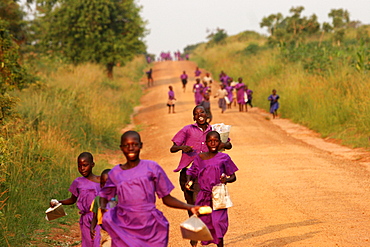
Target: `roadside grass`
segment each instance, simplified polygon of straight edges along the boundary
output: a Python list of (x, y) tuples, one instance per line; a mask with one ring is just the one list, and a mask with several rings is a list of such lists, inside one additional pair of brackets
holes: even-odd
[[(37, 241), (42, 242), (46, 239), (40, 237), (38, 231), (42, 228), (42, 234), (47, 235), (50, 229), (60, 224), (65, 225), (71, 224), (79, 218), (77, 206), (65, 206), (68, 216), (49, 222), (45, 220), (45, 212), (51, 198), (64, 199), (70, 196), (68, 189), (73, 179), (79, 176), (77, 168), (76, 157), (83, 151), (91, 152), (95, 157), (106, 150), (117, 146), (121, 129), (130, 122), (130, 116), (133, 112), (134, 106), (138, 105), (142, 90), (139, 82), (146, 64), (144, 57), (139, 57), (126, 65), (115, 69), (115, 79), (111, 80), (107, 79), (102, 67), (92, 64), (87, 64), (74, 67), (62, 64), (57, 68), (53, 69), (43, 64), (37, 72), (41, 80), (37, 85), (21, 92), (13, 92), (19, 100), (17, 111), (19, 116), (2, 128), (2, 133), (0, 162), (1, 160), (0, 191), (0, 246), (25, 246), (30, 245), (37, 246)], [(94, 174), (100, 174), (101, 170), (108, 166), (108, 160), (97, 160)], [(50, 241), (50, 245), (61, 246)]]

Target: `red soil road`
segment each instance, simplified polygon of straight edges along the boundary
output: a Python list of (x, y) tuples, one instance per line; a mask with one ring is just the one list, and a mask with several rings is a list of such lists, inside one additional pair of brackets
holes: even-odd
[[(232, 125), (230, 136), (233, 148), (227, 152), (239, 168), (236, 182), (228, 185), (234, 205), (229, 211), (229, 228), (224, 240), (227, 247), (264, 246), (278, 247), (283, 246), (343, 246), (347, 247), (370, 246), (370, 156), (368, 152), (347, 148), (322, 139), (316, 133), (285, 119), (270, 119), (270, 115), (258, 108), (253, 108), (246, 112), (239, 112), (236, 106), (222, 114), (217, 105), (217, 99), (212, 98), (213, 123), (223, 123)], [(176, 187), (171, 194), (183, 201), (183, 196), (178, 184), (178, 173), (172, 172), (177, 166), (181, 153), (172, 154), (168, 151), (172, 145), (171, 139), (183, 126), (193, 123), (192, 112), (194, 105), (194, 97), (191, 89), (194, 82), (194, 71), (197, 65), (188, 61), (156, 62), (153, 67), (154, 87), (147, 88), (134, 118), (135, 129), (140, 131), (144, 145), (140, 158), (155, 160), (162, 166)], [(181, 238), (179, 223), (187, 219), (187, 213), (181, 210), (169, 208), (163, 205), (162, 201), (158, 199), (157, 206), (164, 214), (170, 223), (170, 247), (182, 247), (190, 246), (189, 241)], [(176, 99), (176, 114), (168, 114), (167, 95), (169, 85), (173, 85)], [(191, 76), (184, 94), (179, 77), (183, 69)], [(112, 158), (115, 163), (124, 160), (121, 155)], [(281, 106), (285, 107), (282, 99)]]

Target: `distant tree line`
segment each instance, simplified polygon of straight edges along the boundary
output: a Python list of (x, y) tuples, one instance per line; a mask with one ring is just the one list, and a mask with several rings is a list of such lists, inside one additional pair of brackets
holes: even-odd
[(361, 23), (358, 21), (351, 21), (349, 12), (347, 10), (339, 9), (332, 9), (328, 15), (332, 19), (332, 23), (325, 22), (321, 24), (319, 23), (317, 15), (313, 14), (309, 17), (301, 16), (304, 9), (303, 5), (298, 7), (292, 7), (290, 10), (291, 16), (284, 17), (281, 13), (273, 14), (263, 18), (260, 24), (260, 28), (266, 27), (268, 30), (270, 43), (283, 43), (294, 42), (297, 46), (304, 41), (307, 36), (320, 33), (333, 33), (334, 40), (340, 45), (344, 38), (345, 28), (354, 27), (358, 27)]

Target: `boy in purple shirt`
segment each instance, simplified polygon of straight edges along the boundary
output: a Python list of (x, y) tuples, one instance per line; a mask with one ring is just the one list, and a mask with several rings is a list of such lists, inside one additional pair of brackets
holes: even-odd
[[(181, 189), (184, 193), (185, 200), (190, 204), (194, 203), (196, 199), (197, 193), (199, 190), (199, 186), (196, 180), (195, 180), (191, 190), (187, 190), (185, 186), (187, 179), (186, 174), (187, 168), (193, 161), (196, 156), (200, 153), (209, 151), (206, 144), (206, 136), (208, 132), (212, 131), (211, 125), (207, 121), (207, 117), (206, 112), (203, 106), (197, 105), (193, 110), (193, 120), (196, 122), (193, 124), (187, 125), (180, 130), (172, 139), (173, 145), (170, 149), (170, 153), (175, 153), (181, 150), (182, 154), (178, 167), (173, 172), (180, 172), (179, 180)], [(231, 149), (232, 147), (231, 143), (228, 141), (225, 143), (221, 143), (219, 148)], [(189, 216), (191, 216), (191, 214), (188, 210)]]

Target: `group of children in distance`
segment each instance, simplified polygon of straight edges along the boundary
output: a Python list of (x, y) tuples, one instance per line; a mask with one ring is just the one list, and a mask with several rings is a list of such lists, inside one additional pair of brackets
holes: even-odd
[[(214, 210), (210, 215), (199, 215), (199, 207), (204, 206), (212, 206), (212, 186), (221, 183), (230, 183), (236, 180), (235, 173), (238, 169), (227, 154), (217, 152), (222, 148), (230, 149), (232, 146), (230, 142), (222, 143), (219, 132), (213, 131), (207, 120), (205, 109), (201, 106), (196, 106), (193, 111), (194, 124), (188, 125), (181, 129), (172, 139), (173, 145), (169, 151), (174, 153), (182, 150), (182, 156), (179, 164), (175, 172), (180, 171), (180, 186), (184, 193), (187, 203), (182, 202), (170, 195), (174, 187), (161, 166), (154, 161), (140, 159), (140, 152), (143, 145), (139, 133), (135, 131), (127, 131), (121, 137), (120, 148), (126, 159), (126, 163), (117, 165), (111, 169), (104, 170), (101, 176), (93, 174), (94, 162), (92, 154), (87, 152), (82, 153), (77, 157), (78, 170), (82, 177), (75, 178), (70, 187), (71, 197), (58, 202), (64, 205), (70, 205), (76, 203), (81, 215), (80, 224), (82, 239), (82, 247), (95, 247), (100, 246), (101, 237), (100, 233), (103, 228), (109, 235), (111, 239), (111, 246), (130, 247), (140, 247), (167, 246), (169, 233), (169, 223), (162, 213), (155, 207), (156, 195), (169, 207), (188, 210), (189, 216), (196, 213), (209, 229), (213, 237), (213, 241), (203, 242), (203, 244), (216, 243), (218, 247), (223, 247), (223, 238), (226, 233), (228, 225), (227, 209)], [(111, 206), (110, 202), (115, 197), (116, 206)], [(191, 241), (191, 246), (196, 246), (198, 241)]]
[[(214, 97), (218, 99), (218, 105), (221, 110), (221, 113), (224, 113), (226, 109), (231, 109), (232, 105), (236, 106), (238, 104), (240, 113), (244, 111), (248, 112), (248, 105), (253, 109), (252, 99), (253, 101), (253, 92), (248, 86), (243, 83), (243, 79), (239, 77), (237, 83), (222, 70), (219, 76), (220, 83), (220, 87)], [(213, 80), (209, 73), (206, 73), (201, 84), (201, 77), (200, 79), (201, 72), (197, 66), (194, 74), (196, 82), (193, 86), (193, 89), (195, 101), (195, 105), (200, 105), (204, 107), (207, 113), (208, 120), (209, 124), (212, 120), (212, 117), (210, 99), (210, 95), (212, 91), (212, 86)], [(273, 88), (272, 93), (268, 98), (270, 102), (270, 112), (274, 118), (276, 118), (279, 105), (278, 101), (280, 97), (276, 94), (276, 90)], [(174, 112), (175, 101), (174, 92), (172, 86), (169, 86), (168, 99), (167, 105), (169, 108), (169, 113)], [(183, 90), (185, 93), (188, 76), (184, 70), (180, 77), (183, 86)]]

